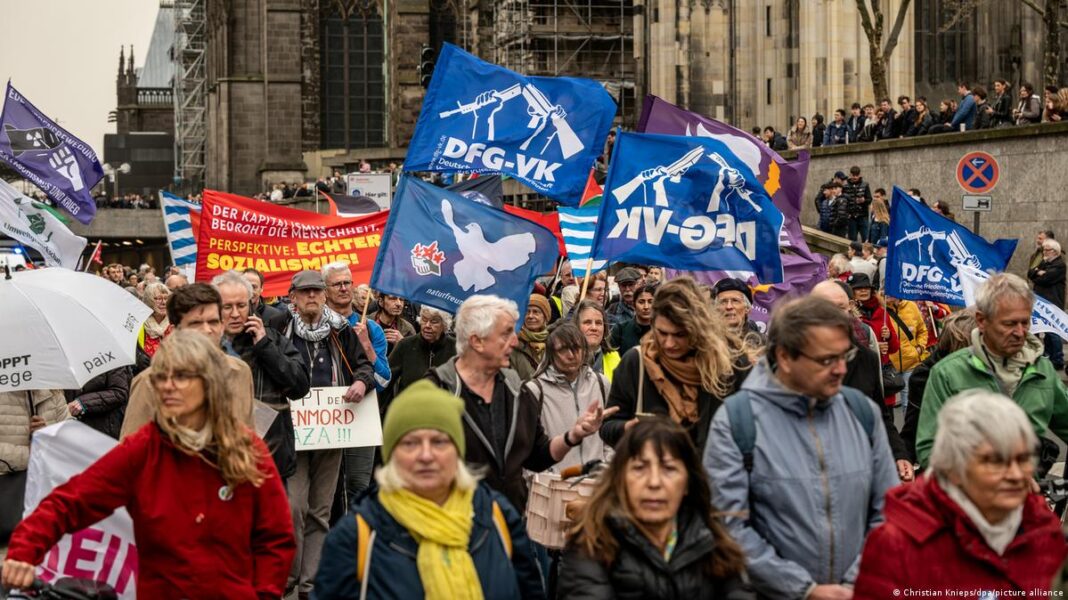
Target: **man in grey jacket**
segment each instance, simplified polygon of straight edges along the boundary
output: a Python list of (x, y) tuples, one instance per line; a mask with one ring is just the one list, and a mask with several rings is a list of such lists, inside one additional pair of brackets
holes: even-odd
[(899, 481), (878, 407), (854, 390), (843, 390), (842, 383), (851, 354), (850, 324), (845, 314), (823, 298), (808, 297), (781, 306), (770, 323), (767, 355), (758, 362), (738, 393), (748, 396), (753, 439), (751, 451), (743, 455), (736, 437), (745, 424), (731, 424), (730, 400), (713, 418), (703, 462), (711, 477), (714, 507), (727, 514), (726, 525), (747, 554), (754, 589), (764, 598), (791, 600), (851, 599), (851, 586), (857, 575), (863, 543), (868, 532), (881, 522), (884, 493)]

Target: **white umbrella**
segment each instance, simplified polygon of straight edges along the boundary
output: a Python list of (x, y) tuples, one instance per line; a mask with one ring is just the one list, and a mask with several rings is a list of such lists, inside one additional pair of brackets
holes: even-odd
[(153, 312), (146, 305), (117, 285), (94, 275), (61, 268), (48, 268), (0, 275), (0, 311), (5, 315), (0, 330), (0, 392), (37, 389), (79, 389), (91, 378), (121, 366), (133, 364), (136, 353), (136, 342), (142, 322)]

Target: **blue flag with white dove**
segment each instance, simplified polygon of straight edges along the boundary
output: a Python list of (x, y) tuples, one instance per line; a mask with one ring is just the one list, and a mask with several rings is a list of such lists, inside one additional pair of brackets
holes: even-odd
[(103, 176), (102, 166), (93, 150), (85, 143), (72, 135), (43, 114), (8, 82), (3, 111), (0, 115), (0, 159), (7, 163), (23, 177), (39, 188), (61, 208), (83, 224), (90, 224), (96, 213), (96, 205), (90, 191)]
[(559, 252), (557, 238), (544, 227), (410, 176), (403, 176), (397, 189), (369, 285), (376, 290), (455, 313), (464, 300), (475, 294), (490, 294), (516, 301), (522, 317), (525, 312), (535, 278), (553, 270)]
[(528, 77), (482, 60), (446, 42), (439, 56), (403, 166), (404, 171), (465, 171), (506, 173), (540, 193), (566, 205), (577, 205), (593, 162), (599, 157), (616, 111), (616, 104), (600, 83), (589, 79), (562, 77)]
[(784, 218), (761, 183), (739, 157), (724, 142), (711, 138), (627, 133), (621, 133), (617, 139), (608, 176), (592, 256), (614, 262), (631, 262), (697, 271), (719, 270), (752, 271), (763, 283), (780, 283), (783, 279), (783, 268), (779, 250), (779, 240)]
[(992, 243), (973, 233), (961, 225), (935, 212), (909, 196), (904, 190), (895, 186), (892, 194), (889, 240), (886, 263), (886, 293), (892, 297), (911, 300), (930, 300), (956, 306), (967, 306), (958, 273), (958, 265), (989, 273), (1005, 271), (1019, 240), (997, 240)]

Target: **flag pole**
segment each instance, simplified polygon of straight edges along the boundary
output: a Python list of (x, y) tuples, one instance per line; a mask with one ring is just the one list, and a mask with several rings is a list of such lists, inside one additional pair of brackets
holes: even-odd
[(583, 280), (583, 284), (581, 290), (578, 302), (579, 305), (585, 298), (590, 280), (592, 276), (590, 272), (590, 264), (592, 261), (592, 259), (587, 259), (587, 264), (586, 275)]
[(362, 311), (361, 322), (366, 322), (367, 314), (369, 307), (371, 299), (372, 293), (370, 289), (369, 289), (367, 294), (365, 298), (365, 302)]
[(174, 252), (171, 241), (170, 232), (167, 224), (166, 215), (165, 199), (163, 194), (163, 190), (159, 190), (157, 193), (162, 217), (163, 219), (164, 229), (166, 233), (168, 252), (171, 259), (170, 264), (174, 266), (175, 262)]
[(88, 272), (91, 267), (92, 263), (94, 262), (94, 258), (100, 250), (102, 244), (102, 240), (98, 240), (97, 244), (94, 249), (89, 258), (85, 263), (83, 271)]

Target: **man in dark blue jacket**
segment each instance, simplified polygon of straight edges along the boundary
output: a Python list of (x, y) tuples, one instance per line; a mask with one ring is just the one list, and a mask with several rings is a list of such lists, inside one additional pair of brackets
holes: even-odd
[(849, 135), (849, 127), (846, 122), (844, 109), (837, 109), (834, 113), (833, 121), (827, 125), (824, 135), (823, 144), (825, 146), (839, 145), (848, 143)]

